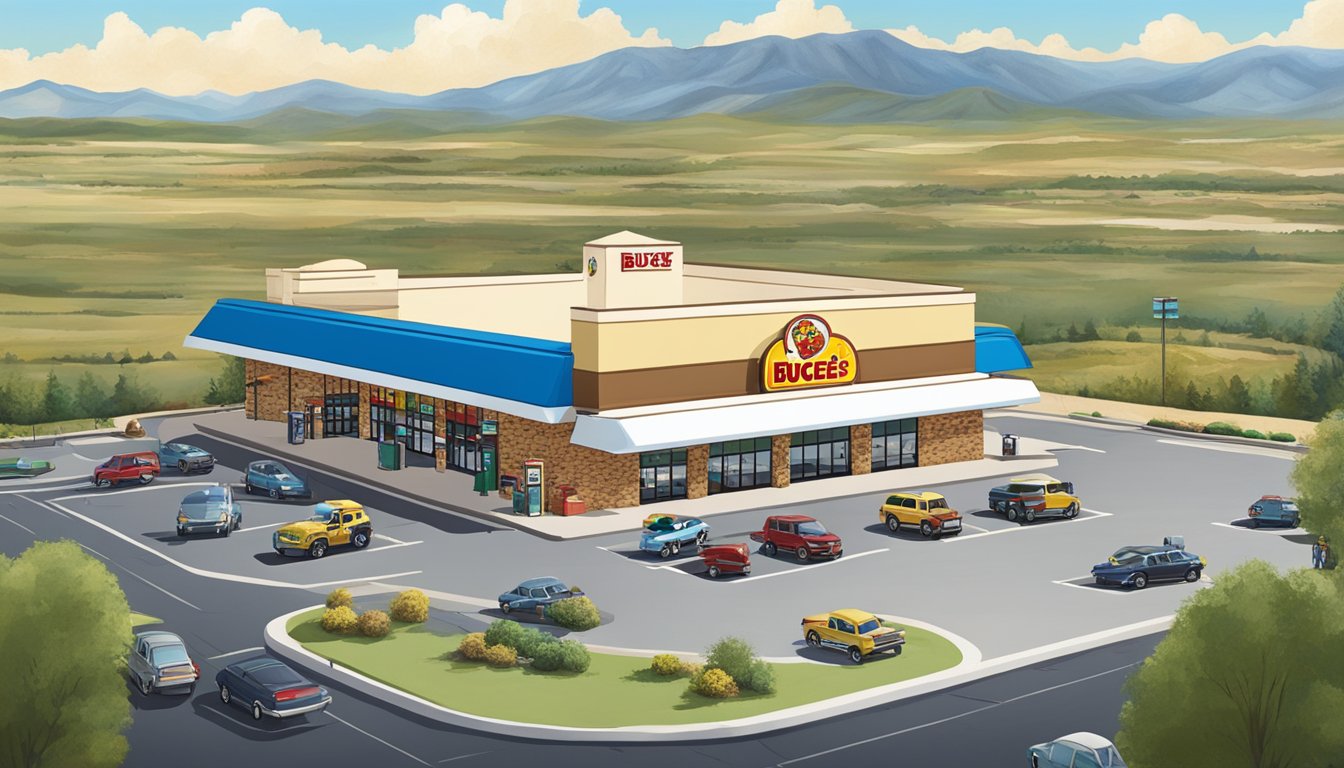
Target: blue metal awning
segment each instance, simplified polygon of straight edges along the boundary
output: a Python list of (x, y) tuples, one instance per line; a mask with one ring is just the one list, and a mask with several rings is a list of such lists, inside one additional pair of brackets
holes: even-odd
[(977, 324), (975, 328), (975, 347), (976, 371), (982, 373), (992, 373), (1031, 368), (1033, 366), (1022, 345), (1011, 329), (1001, 326), (986, 324)]
[(572, 420), (572, 350), (568, 343), (311, 308), (237, 299), (219, 299), (185, 341), (184, 345), (346, 378), (499, 411), (549, 423)]

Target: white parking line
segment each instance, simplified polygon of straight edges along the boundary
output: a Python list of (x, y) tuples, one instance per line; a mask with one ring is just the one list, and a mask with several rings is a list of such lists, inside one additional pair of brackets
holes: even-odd
[(480, 752), (461, 755), (450, 758), (448, 758), (438, 761), (439, 764), (454, 762), (459, 760), (482, 755), (490, 753), (488, 750), (483, 752)]
[(216, 660), (246, 653), (265, 650), (263, 647), (253, 647), (208, 657), (208, 660)]
[(384, 740), (354, 725), (330, 712), (324, 710), (326, 714), (339, 722), (376, 741), (384, 745), (425, 766), (431, 766), (427, 762)]
[(384, 551), (392, 549), (416, 545), (423, 543), (423, 541), (414, 541), (410, 542), (403, 542), (401, 543), (367, 547), (367, 551), (371, 552), (376, 551)]
[(1211, 522), (1210, 524), (1216, 526), (1241, 531), (1283, 536), (1296, 533), (1303, 533), (1299, 528), (1282, 528), (1275, 530), (1269, 530), (1262, 528), (1257, 529), (1246, 526), (1239, 526), (1231, 524), (1219, 522)]
[[(943, 537), (938, 540), (944, 543), (952, 543), (988, 536), (1034, 529), (1035, 525), (1019, 525), (1017, 526), (968, 535), (964, 534), (950, 537)], [(1085, 508), (1080, 511), (1087, 514), (1087, 516), (1080, 516), (1068, 522), (1075, 523), (1111, 516), (1113, 514)]]
[(48, 487), (34, 485), (22, 488), (17, 488), (0, 490), (0, 494), (8, 495), (11, 494), (36, 493), (52, 491), (73, 490), (83, 488), (93, 488), (89, 482), (83, 482), (85, 483)]
[(239, 533), (282, 526), (288, 524), (285, 522), (279, 522), (277, 523), (240, 528), (235, 532)]
[(108, 557), (81, 543), (80, 546), (85, 550), (105, 561), (110, 565), (120, 569), (139, 580), (145, 584), (173, 599), (199, 611), (203, 609), (137, 574), (119, 563), (114, 562)]
[[(1136, 590), (1115, 585), (1097, 585), (1091, 574), (1064, 580), (1052, 580), (1054, 584), (1086, 590), (1090, 592), (1120, 595), (1130, 594), (1142, 590)], [(1214, 582), (1206, 575), (1201, 574), (1201, 578), (1196, 582), (1202, 586), (1211, 586)], [(1070, 582), (1087, 579), (1089, 584), (1076, 584)], [(1150, 586), (1160, 583), (1166, 582), (1150, 582)]]
[(4, 515), (0, 515), (0, 519), (3, 519), (21, 528), (29, 533), (35, 537), (36, 533), (22, 524)]
[(1296, 461), (1299, 454), (1272, 448), (1263, 448), (1256, 446), (1242, 446), (1238, 444), (1211, 443), (1165, 439), (1160, 439), (1156, 442), (1171, 445), (1196, 448), (1208, 450), (1274, 458), (1290, 461)]
[(890, 551), (889, 547), (852, 554), (843, 554), (839, 559), (835, 559), (824, 562), (792, 568), (788, 570), (731, 580), (723, 583), (743, 583), (784, 575), (796, 573), (812, 569), (829, 566), (844, 562), (848, 562), (865, 556)]
[(380, 533), (375, 533), (372, 537), (376, 539), (380, 539), (392, 542), (399, 545), (405, 545), (408, 543)]
[[(188, 487), (201, 486), (209, 487), (219, 485), (221, 483), (205, 482), (174, 482), (168, 483), (153, 484), (120, 490), (108, 490), (98, 489), (96, 495), (84, 495), (59, 497), (51, 501), (65, 501), (75, 499), (99, 498), (109, 496)], [(95, 488), (90, 483), (79, 487)], [(37, 489), (41, 490), (55, 490), (53, 489)]]

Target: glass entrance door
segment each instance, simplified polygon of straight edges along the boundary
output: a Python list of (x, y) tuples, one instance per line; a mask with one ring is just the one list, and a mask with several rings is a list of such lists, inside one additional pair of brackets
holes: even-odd
[(407, 450), (426, 455), (434, 455), (434, 436), (435, 410), (432, 402), (419, 402), (408, 395), (405, 419), (407, 430)]
[(643, 453), (640, 457), (640, 500), (641, 504), (687, 497), (686, 467), (686, 449), (673, 449), (671, 450)]
[(815, 479), (832, 476), (846, 475), (850, 473), (849, 427), (806, 431), (793, 434), (790, 449), (790, 476), (792, 481)]
[(708, 493), (712, 494), (735, 490), (771, 486), (771, 438), (764, 437), (710, 444), (708, 464)]
[(325, 395), (323, 407), (324, 436), (352, 435), (358, 433), (359, 403), (359, 393), (342, 393)]

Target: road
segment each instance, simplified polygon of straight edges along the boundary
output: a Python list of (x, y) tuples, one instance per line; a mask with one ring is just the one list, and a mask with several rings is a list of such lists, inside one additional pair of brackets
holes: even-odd
[[(1299, 532), (1250, 531), (1233, 523), (1260, 493), (1286, 493), (1289, 462), (1280, 451), (1233, 451), (1141, 432), (1101, 429), (1053, 420), (1017, 416), (990, 420), (990, 427), (1083, 447), (1062, 452), (1058, 474), (1074, 481), (1092, 513), (1077, 520), (1016, 526), (981, 511), (987, 480), (939, 487), (977, 528), (945, 542), (889, 534), (876, 523), (877, 497), (867, 496), (796, 505), (796, 511), (815, 515), (845, 537), (847, 555), (835, 564), (804, 566), (754, 555), (759, 581), (713, 582), (685, 569), (628, 557), (629, 535), (551, 543), (436, 510), (319, 473), (309, 477), (319, 498), (357, 498), (367, 504), (383, 537), (370, 550), (313, 561), (279, 561), (267, 549), (273, 524), (302, 515), (299, 506), (247, 499), (243, 532), (226, 539), (179, 541), (170, 532), (175, 505), (192, 482), (232, 481), (250, 454), (199, 437), (190, 440), (216, 453), (222, 467), (206, 478), (171, 476), (130, 492), (5, 487), (0, 492), (0, 548), (13, 557), (36, 539), (73, 538), (109, 563), (136, 610), (156, 616), (185, 639), (210, 682), (219, 667), (261, 645), (261, 626), (276, 615), (319, 602), (329, 583), (376, 579), (489, 598), (520, 578), (550, 571), (583, 585), (617, 620), (590, 633), (597, 643), (697, 650), (731, 626), (768, 654), (795, 653), (797, 616), (845, 603), (932, 622), (970, 638), (988, 658), (1172, 612), (1198, 585), (1176, 584), (1128, 594), (1066, 583), (1121, 544), (1159, 541), (1164, 534), (1184, 534), (1189, 547), (1210, 559), (1210, 576), (1252, 556), (1291, 566), (1308, 557)], [(728, 765), (815, 765), (835, 760), (908, 758), (929, 765), (1019, 765), (1027, 745), (1079, 729), (1114, 734), (1125, 677), (1158, 640), (1150, 635), (1001, 675), (953, 689), (758, 738), (710, 743), (636, 747), (518, 743), (409, 718), (336, 684), (330, 712), (286, 724), (254, 723), (240, 710), (222, 708), (211, 683), (183, 698), (130, 696), (136, 707), (128, 765), (165, 765), (175, 753), (190, 754), (192, 765), (276, 764), (293, 759), (400, 764), (511, 765), (542, 761), (552, 765), (670, 765), (691, 760)], [(703, 607), (689, 620), (658, 623), (629, 620), (646, 594), (684, 591)], [(760, 526), (761, 511), (711, 517), (716, 540)], [(956, 600), (936, 599), (935, 589), (891, 589), (911, 582), (955, 591)]]

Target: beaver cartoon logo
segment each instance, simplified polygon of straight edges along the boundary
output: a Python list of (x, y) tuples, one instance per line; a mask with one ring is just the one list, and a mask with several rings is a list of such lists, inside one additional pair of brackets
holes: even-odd
[(589, 277), (595, 276), (597, 269), (597, 261), (595, 257), (589, 257), (587, 264), (587, 273)]
[(768, 348), (761, 365), (764, 391), (853, 383), (857, 377), (857, 354), (848, 339), (832, 332), (827, 322), (818, 316), (809, 314), (796, 317), (787, 324), (781, 337)]

